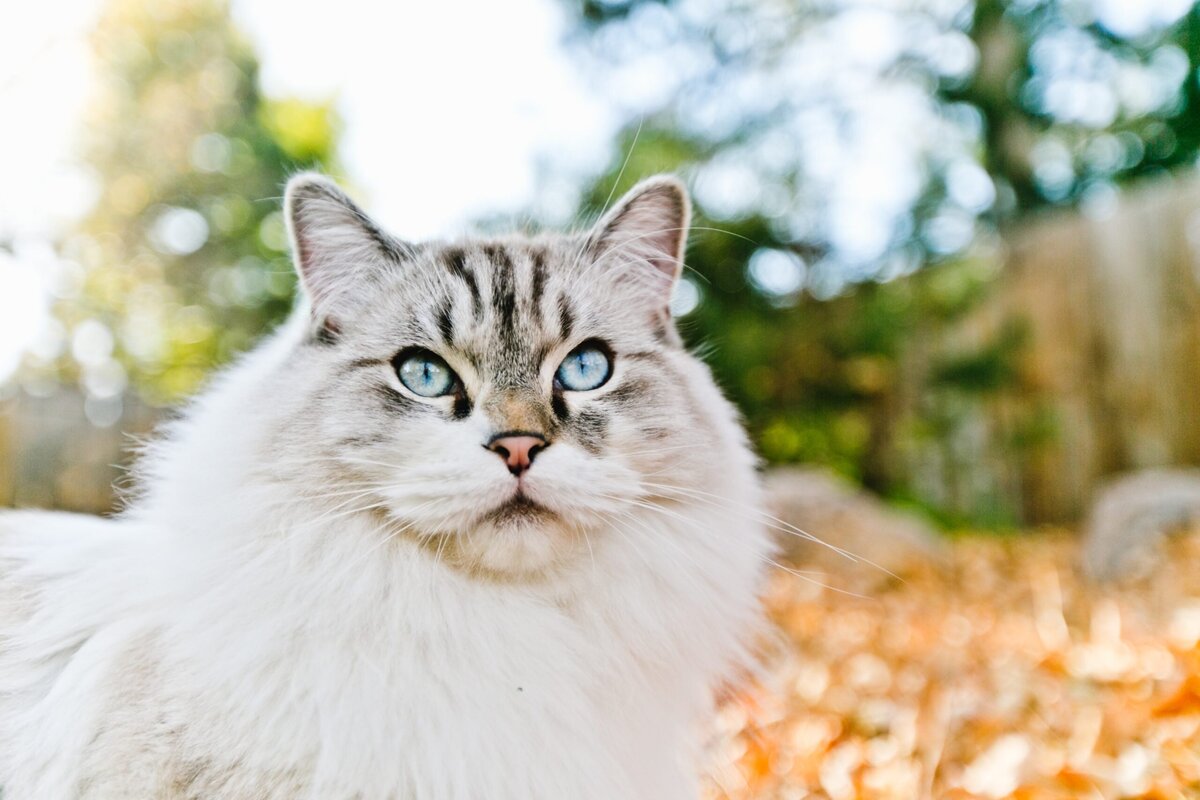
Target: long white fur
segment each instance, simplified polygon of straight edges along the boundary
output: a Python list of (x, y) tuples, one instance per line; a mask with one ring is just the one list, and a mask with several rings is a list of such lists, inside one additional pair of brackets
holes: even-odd
[[(575, 447), (555, 445), (538, 457), (539, 492), (576, 503), (584, 542), (533, 573), (477, 572), (456, 566), (393, 520), (438, 521), (406, 492), (367, 494), (386, 509), (366, 508), (353, 492), (322, 498), (323, 486), (296, 484), (304, 451), (278, 453), (279, 422), (307, 400), (278, 389), (311, 327), (304, 309), (262, 346), (216, 380), (152, 454), (144, 495), (113, 521), (41, 511), (0, 514), (0, 779), (5, 799), (118, 798), (520, 800), (681, 800), (697, 797), (701, 754), (714, 686), (747, 663), (747, 643), (758, 628), (757, 590), (771, 544), (754, 511), (759, 503), (754, 463), (734, 416), (702, 366), (681, 350), (666, 357), (699, 415), (714, 427), (697, 433), (696, 449), (670, 458), (712, 461), (703, 481), (684, 488), (713, 495), (712, 502), (683, 502), (651, 493), (629, 464), (605, 464)], [(512, 478), (478, 442), (484, 422), (471, 419), (434, 445), (456, 468), (397, 479), (439, 483), (443, 503), (479, 504)]]

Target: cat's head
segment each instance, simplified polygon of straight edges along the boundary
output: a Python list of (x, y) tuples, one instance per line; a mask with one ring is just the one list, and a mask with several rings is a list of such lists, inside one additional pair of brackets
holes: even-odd
[(459, 563), (502, 574), (537, 572), (588, 550), (589, 532), (620, 526), (624, 517), (665, 495), (657, 487), (704, 487), (720, 474), (729, 416), (704, 368), (683, 349), (667, 306), (682, 268), (690, 205), (681, 183), (665, 176), (640, 183), (592, 229), (584, 233), (410, 244), (388, 234), (324, 177), (301, 174), (288, 185), (286, 207), (296, 265), (310, 307), (307, 336), (289, 362), (291, 390), (303, 395), (304, 416), (287, 422), (306, 429), (294, 440), (279, 436), (289, 463), (305, 463), (332, 513), (364, 508)]

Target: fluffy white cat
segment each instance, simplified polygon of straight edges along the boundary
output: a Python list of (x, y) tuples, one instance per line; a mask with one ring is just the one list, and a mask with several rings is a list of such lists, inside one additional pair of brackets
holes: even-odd
[(0, 778), (5, 800), (107, 798), (391, 800), (695, 799), (714, 686), (748, 664), (747, 645), (759, 630), (758, 589), (772, 546), (760, 512), (755, 463), (737, 419), (703, 365), (683, 349), (666, 307), (681, 267), (689, 207), (681, 185), (667, 177), (643, 182), (588, 233), (409, 244), (387, 235), (327, 179), (301, 174), (288, 185), (286, 208), (305, 299), (289, 323), (212, 383), (142, 460), (139, 496), (114, 520), (33, 511), (0, 514)]

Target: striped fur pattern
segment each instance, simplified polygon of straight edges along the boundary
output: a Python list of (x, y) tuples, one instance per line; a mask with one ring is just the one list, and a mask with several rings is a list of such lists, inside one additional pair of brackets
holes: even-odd
[[(0, 780), (7, 798), (179, 798), (380, 800), (694, 798), (713, 686), (748, 665), (747, 642), (757, 631), (759, 582), (773, 547), (762, 523), (754, 461), (734, 413), (701, 363), (683, 349), (666, 307), (681, 266), (688, 214), (686, 195), (672, 178), (645, 181), (587, 233), (411, 244), (387, 234), (329, 181), (305, 174), (288, 185), (287, 211), (305, 299), (288, 324), (214, 382), (142, 460), (140, 493), (116, 520), (33, 512), (0, 514)], [(432, 398), (416, 395), (397, 376), (397, 361), (416, 347), (437, 354), (461, 379), (454, 393)], [(613, 360), (611, 378), (594, 391), (567, 391), (555, 379), (556, 368), (575, 347), (600, 341)], [(503, 431), (536, 435), (548, 443), (526, 473), (516, 478), (486, 445)]]

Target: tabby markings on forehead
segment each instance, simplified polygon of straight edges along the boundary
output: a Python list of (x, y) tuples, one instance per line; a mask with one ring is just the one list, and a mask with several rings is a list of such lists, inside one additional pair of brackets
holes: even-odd
[(510, 342), (515, 335), (516, 299), (516, 285), (514, 264), (510, 254), (502, 245), (492, 244), (485, 246), (484, 253), (494, 266), (493, 276), (492, 304), (499, 318), (501, 336)]
[(450, 298), (446, 298), (438, 305), (437, 316), (437, 326), (443, 342), (449, 346), (453, 345), (454, 339), (454, 326), (452, 316), (452, 302)]
[(547, 276), (545, 260), (546, 254), (542, 248), (534, 248), (531, 253), (532, 269), (531, 304), (535, 322), (539, 325), (543, 324), (541, 304)]
[(560, 294), (558, 303), (559, 307), (560, 335), (565, 340), (570, 338), (573, 332), (574, 326), (574, 315), (570, 307), (570, 303), (565, 294)]
[(472, 299), (472, 308), (474, 316), (478, 318), (482, 312), (482, 300), (475, 274), (466, 264), (466, 251), (461, 247), (450, 247), (444, 253), (444, 263), (449, 271), (464, 282), (467, 287)]

